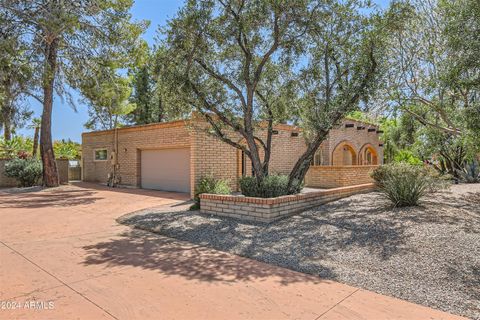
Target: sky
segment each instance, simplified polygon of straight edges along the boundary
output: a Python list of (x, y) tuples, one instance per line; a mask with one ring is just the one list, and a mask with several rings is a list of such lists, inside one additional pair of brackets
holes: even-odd
[[(81, 133), (87, 131), (84, 127), (84, 123), (88, 121), (88, 107), (81, 102), (81, 96), (73, 90), (72, 95), (77, 102), (75, 110), (64, 101), (58, 97), (54, 98), (52, 118), (52, 134), (54, 140), (69, 139), (77, 142), (81, 142)], [(143, 37), (152, 46), (158, 26), (165, 24), (168, 19), (173, 17), (177, 11), (183, 4), (185, 0), (136, 0), (131, 10), (133, 20), (148, 20), (151, 22)], [(40, 117), (42, 108), (40, 104), (32, 98), (29, 102), (35, 117)], [(33, 136), (33, 130), (25, 128), (18, 130), (18, 134), (26, 136)], [(382, 7), (387, 7), (389, 0), (374, 0), (372, 1)]]

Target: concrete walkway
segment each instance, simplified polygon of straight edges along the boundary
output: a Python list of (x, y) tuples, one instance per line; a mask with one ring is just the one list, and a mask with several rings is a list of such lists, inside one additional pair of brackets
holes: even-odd
[(74, 185), (28, 193), (0, 193), (0, 319), (248, 319), (461, 319), (446, 313), (356, 288), (202, 247), (118, 225), (114, 219), (129, 212), (155, 206), (174, 208), (186, 205), (187, 195), (145, 190), (112, 189), (92, 184), (80, 183)]

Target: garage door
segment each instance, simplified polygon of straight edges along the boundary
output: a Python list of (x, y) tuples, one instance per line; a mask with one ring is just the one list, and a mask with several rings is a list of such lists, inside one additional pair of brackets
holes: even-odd
[(168, 191), (183, 192), (190, 193), (190, 152), (188, 148), (184, 148), (180, 149), (147, 150), (141, 151), (141, 182), (142, 188)]

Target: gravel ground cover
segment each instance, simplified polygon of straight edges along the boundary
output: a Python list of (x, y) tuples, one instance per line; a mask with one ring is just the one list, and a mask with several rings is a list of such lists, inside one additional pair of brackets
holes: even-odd
[(227, 218), (220, 218), (189, 211), (166, 212), (158, 209), (150, 209), (120, 217), (120, 222), (142, 229), (280, 266), (330, 279), (471, 318), (480, 320), (480, 184), (453, 185), (449, 190), (427, 197), (419, 207), (403, 208), (391, 208), (381, 195), (376, 192), (348, 197), (271, 224), (253, 224)]

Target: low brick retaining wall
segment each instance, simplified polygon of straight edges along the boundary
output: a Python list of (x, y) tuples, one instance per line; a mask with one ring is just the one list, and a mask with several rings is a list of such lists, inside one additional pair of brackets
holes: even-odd
[(376, 187), (373, 183), (359, 185), (335, 188), (327, 190), (321, 190), (293, 195), (282, 196), (275, 198), (260, 198), (226, 195), (204, 194), (200, 195), (201, 212), (203, 213), (236, 218), (249, 221), (271, 222), (279, 219), (320, 205), (332, 201), (355, 194), (371, 191)]
[[(5, 164), (11, 159), (0, 159), (0, 187), (5, 188), (16, 187), (18, 183), (15, 178), (10, 178), (5, 176)], [(69, 163), (68, 159), (56, 159), (59, 176), (61, 184), (66, 184), (69, 182), (68, 175), (68, 169)]]
[(373, 179), (370, 177), (370, 173), (379, 166), (375, 165), (354, 165), (352, 166), (311, 166), (308, 171), (305, 177), (305, 187), (324, 188), (332, 188), (357, 185), (369, 183), (373, 183)]

